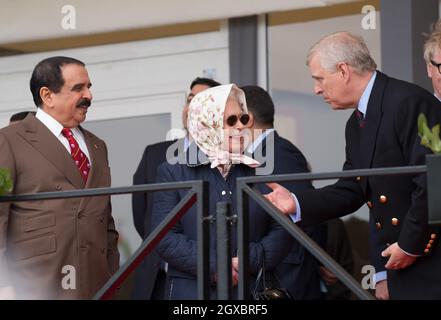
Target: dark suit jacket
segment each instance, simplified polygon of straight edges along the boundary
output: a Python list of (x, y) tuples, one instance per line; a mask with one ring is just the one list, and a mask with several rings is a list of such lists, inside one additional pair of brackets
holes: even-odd
[[(277, 266), (274, 272), (276, 278), (281, 286), (287, 289), (295, 299), (301, 300), (308, 299), (319, 299), (321, 295), (320, 290), (320, 277), (318, 273), (318, 264), (315, 258), (302, 246), (295, 240), (293, 240), (292, 248), (281, 264)], [(277, 132), (273, 130), (259, 145), (254, 152), (256, 156), (262, 154), (264, 158), (260, 161), (263, 165), (269, 166), (273, 158), (273, 170), (267, 174), (289, 174), (307, 172), (309, 171), (306, 159), (299, 149), (289, 141), (279, 136)], [(293, 193), (298, 191), (314, 189), (310, 181), (300, 181), (281, 184)], [(320, 240), (322, 229), (320, 226), (309, 226), (303, 230), (316, 241)], [(267, 160), (262, 163), (264, 159)]]
[[(352, 249), (349, 237), (346, 230), (345, 224), (341, 219), (337, 218), (337, 219), (328, 220), (323, 225), (323, 230), (322, 234), (323, 238), (323, 246), (328, 254), (346, 270), (349, 274), (353, 274), (354, 262), (352, 253)], [(327, 285), (325, 284), (327, 291), (324, 297), (327, 300), (349, 300), (351, 297), (351, 291), (339, 280), (333, 284)]]
[[(110, 196), (91, 197), (5, 203), (0, 203), (0, 286), (11, 285), (15, 287), (18, 297), (22, 299), (91, 299), (119, 267), (119, 256), (117, 246), (118, 237), (111, 214)], [(13, 194), (34, 193), (53, 191), (105, 187), (110, 187), (110, 169), (108, 165), (107, 150), (105, 143), (87, 130), (81, 128), (90, 154), (91, 168), (86, 185), (70, 154), (48, 128), (32, 115), (28, 115), (24, 120), (0, 130), (0, 167), (9, 168), (14, 184)], [(71, 266), (75, 268), (75, 275), (68, 269), (75, 288), (66, 290), (62, 286), (62, 280), (67, 274), (64, 266)]]
[[(432, 234), (439, 238), (439, 230), (428, 227), (426, 180), (425, 175), (397, 175), (393, 176), (378, 176), (356, 179), (342, 179), (333, 185), (311, 192), (301, 192), (297, 194), (302, 212), (302, 224), (310, 224), (341, 216), (355, 211), (367, 201), (370, 208), (370, 251), (371, 261), (377, 272), (385, 270), (386, 259), (381, 256), (381, 252), (390, 244), (397, 242), (402, 249), (409, 253), (421, 255), (413, 265), (403, 270), (388, 271), (388, 285), (391, 298), (441, 298), (441, 255), (437, 240), (425, 251)], [(406, 82), (390, 78), (378, 71), (369, 100), (364, 128), (360, 128), (354, 111), (346, 124), (346, 159), (343, 170), (355, 169), (389, 167), (425, 164), (425, 155), (432, 152), (427, 148), (421, 145), (417, 130), (417, 118), (421, 112), (427, 116), (430, 127), (441, 122), (441, 104), (432, 94), (417, 86)]]
[[(161, 258), (169, 264), (168, 272), (169, 284), (165, 295), (170, 299), (197, 299), (196, 285), (197, 261), (197, 224), (196, 205), (193, 205), (164, 238), (158, 246), (157, 251)], [(209, 212), (215, 215), (217, 201), (226, 201), (231, 203), (232, 213), (236, 214), (236, 178), (246, 176), (254, 175), (254, 169), (242, 164), (232, 166), (231, 170), (226, 180), (221, 175), (217, 168), (211, 168), (208, 162), (193, 164), (179, 164), (171, 165), (165, 161), (158, 169), (157, 182), (169, 182), (199, 180), (207, 181), (209, 185)], [(250, 243), (250, 281), (254, 277), (260, 268), (264, 249), (267, 270), (271, 272), (283, 259), (291, 248), (292, 239), (288, 233), (254, 202), (250, 201), (249, 205), (250, 223), (249, 235)], [(166, 191), (155, 194), (153, 208), (153, 225), (157, 226), (179, 201), (185, 196), (188, 190), (181, 190)], [(210, 279), (214, 280), (214, 274), (216, 267), (216, 234), (215, 224), (212, 224), (210, 235)], [(232, 227), (231, 242), (233, 256), (237, 256), (237, 236), (236, 223)], [(212, 292), (215, 296), (215, 288), (213, 287)]]
[[(166, 161), (167, 149), (178, 140), (166, 141), (147, 146), (133, 178), (133, 185), (156, 183), (157, 168), (161, 163)], [(133, 299), (151, 299), (161, 260), (155, 251), (146, 257), (136, 271), (134, 284), (133, 295)], [(132, 196), (132, 208), (135, 227), (142, 239), (144, 240), (148, 237), (152, 230), (151, 222), (153, 201), (153, 191), (146, 193), (134, 193)]]

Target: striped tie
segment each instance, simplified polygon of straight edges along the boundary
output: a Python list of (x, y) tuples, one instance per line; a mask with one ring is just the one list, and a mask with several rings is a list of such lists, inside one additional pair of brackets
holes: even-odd
[(74, 161), (80, 172), (80, 173), (86, 183), (89, 173), (90, 169), (90, 165), (89, 161), (86, 156), (80, 148), (78, 143), (75, 139), (71, 130), (71, 129), (67, 128), (63, 128), (62, 131), (63, 136), (68, 140), (70, 147), (71, 151), (71, 155)]

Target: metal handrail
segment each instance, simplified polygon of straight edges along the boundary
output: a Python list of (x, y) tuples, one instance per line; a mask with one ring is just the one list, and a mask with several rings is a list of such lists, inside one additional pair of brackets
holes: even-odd
[(287, 182), (311, 180), (326, 180), (342, 178), (348, 178), (372, 176), (392, 175), (417, 174), (426, 173), (427, 170), (425, 165), (420, 165), (418, 166), (411, 166), (395, 167), (383, 168), (361, 169), (329, 172), (315, 173), (307, 173), (287, 174), (263, 176), (239, 177), (237, 180), (247, 184), (257, 183), (278, 182)]
[(6, 195), (0, 196), (0, 202), (16, 202), (20, 201), (43, 200), (54, 199), (71, 198), (86, 197), (106, 195), (116, 195), (152, 191), (164, 191), (178, 189), (188, 189), (193, 188), (194, 184), (201, 181), (187, 181), (185, 182), (162, 183), (154, 184), (146, 184), (131, 186), (117, 187), (94, 188), (77, 190), (55, 191), (35, 193), (14, 195)]

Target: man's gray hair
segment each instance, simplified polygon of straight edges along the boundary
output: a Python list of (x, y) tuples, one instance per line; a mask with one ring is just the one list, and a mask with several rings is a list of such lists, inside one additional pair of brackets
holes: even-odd
[(429, 36), (424, 45), (424, 58), (427, 64), (428, 64), (432, 63), (430, 61), (432, 60), (435, 53), (436, 49), (441, 49), (441, 20), (440, 20), (434, 25), (432, 33)]
[(308, 52), (306, 64), (309, 66), (311, 60), (314, 56), (318, 55), (323, 68), (330, 72), (335, 72), (338, 63), (343, 62), (351, 66), (360, 74), (370, 71), (376, 71), (377, 66), (370, 54), (368, 49), (363, 39), (359, 36), (354, 35), (348, 32), (337, 32), (324, 37), (311, 47)]

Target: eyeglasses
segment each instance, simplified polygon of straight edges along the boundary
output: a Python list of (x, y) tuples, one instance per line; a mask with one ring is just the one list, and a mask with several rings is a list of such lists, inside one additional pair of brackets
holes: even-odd
[(441, 74), (441, 67), (440, 69), (441, 63), (436, 64), (438, 63), (434, 62), (436, 61), (430, 60), (431, 64), (437, 68), (440, 74)]
[(243, 114), (239, 117), (236, 115), (232, 115), (227, 118), (226, 121), (227, 124), (232, 127), (232, 126), (236, 125), (236, 124), (238, 120), (244, 125), (245, 125), (249, 122), (250, 118), (248, 114)]

